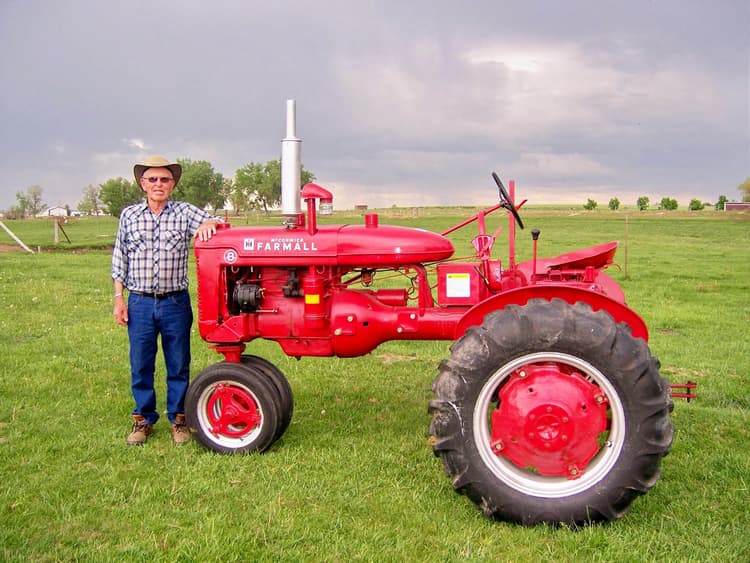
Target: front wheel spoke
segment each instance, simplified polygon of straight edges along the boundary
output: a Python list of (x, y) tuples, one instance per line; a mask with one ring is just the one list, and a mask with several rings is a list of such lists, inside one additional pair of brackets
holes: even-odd
[(214, 391), (207, 405), (207, 416), (211, 426), (210, 432), (215, 435), (228, 435), (235, 436), (245, 434), (257, 426), (261, 422), (261, 417), (253, 399), (244, 391), (225, 385), (218, 385)]

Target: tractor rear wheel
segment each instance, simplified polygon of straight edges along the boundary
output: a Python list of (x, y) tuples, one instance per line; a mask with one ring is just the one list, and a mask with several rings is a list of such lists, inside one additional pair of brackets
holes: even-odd
[(595, 312), (585, 303), (570, 304), (558, 298), (550, 301), (535, 299), (523, 307), (512, 305), (486, 316), (483, 325), (471, 328), (452, 347), (452, 356), (443, 362), (433, 387), (435, 398), (430, 402), (432, 443), (435, 455), (440, 457), (456, 491), (468, 496), (488, 517), (531, 525), (542, 522), (578, 525), (620, 518), (633, 500), (654, 486), (659, 478), (661, 460), (670, 450), (674, 430), (668, 418), (672, 407), (668, 383), (658, 374), (659, 361), (652, 357), (644, 340), (633, 338), (626, 324), (618, 324), (604, 311)]
[(270, 379), (246, 363), (220, 362), (205, 369), (190, 383), (185, 402), (185, 411), (188, 427), (197, 441), (207, 448), (221, 454), (260, 452), (267, 450), (277, 438), (281, 421), (279, 395)]

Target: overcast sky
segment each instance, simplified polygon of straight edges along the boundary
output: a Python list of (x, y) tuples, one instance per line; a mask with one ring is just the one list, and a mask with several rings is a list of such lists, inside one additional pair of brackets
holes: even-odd
[(120, 176), (131, 179), (132, 163), (150, 154), (209, 161), (216, 171), (230, 177), (244, 164), (279, 158), (287, 98), (297, 100), (297, 134), (302, 140), (302, 162), (334, 196), (334, 207), (410, 205), (492, 205), (497, 199), (490, 171), (516, 180), (519, 195), (533, 203), (584, 203), (591, 197), (604, 207), (612, 196), (630, 205), (641, 195), (676, 198), (683, 207), (694, 197), (712, 203), (722, 194), (738, 200), (737, 185), (750, 175), (750, 0), (509, 1), (499, 0), (210, 1), (0, 0), (0, 210), (16, 203), (15, 193), (39, 184), (46, 204), (78, 206), (84, 186)]

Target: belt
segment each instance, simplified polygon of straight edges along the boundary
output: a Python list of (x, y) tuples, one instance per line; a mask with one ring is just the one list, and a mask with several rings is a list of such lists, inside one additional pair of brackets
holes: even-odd
[(157, 299), (162, 299), (188, 291), (184, 289), (175, 291), (160, 293), (136, 292), (130, 292), (136, 295)]

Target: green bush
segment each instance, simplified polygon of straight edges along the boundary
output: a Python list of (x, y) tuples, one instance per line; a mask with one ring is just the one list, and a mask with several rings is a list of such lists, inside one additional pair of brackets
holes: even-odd
[(678, 207), (678, 203), (676, 199), (673, 198), (663, 197), (660, 203), (660, 209), (665, 210), (676, 210)]

